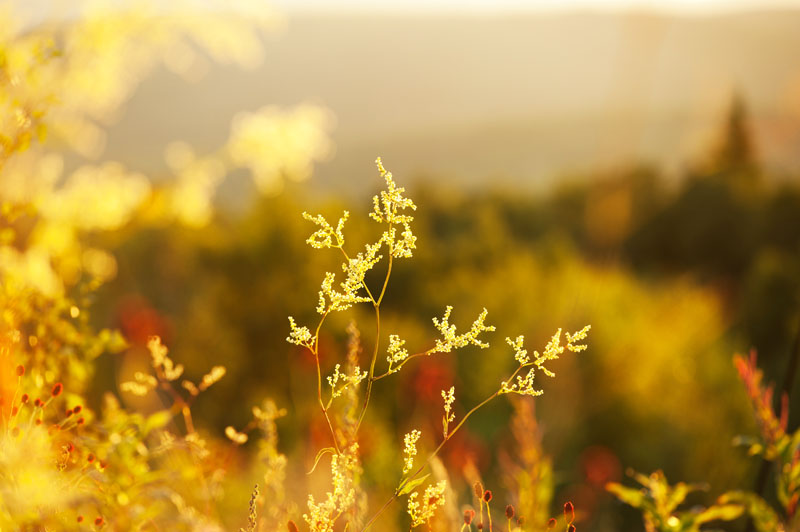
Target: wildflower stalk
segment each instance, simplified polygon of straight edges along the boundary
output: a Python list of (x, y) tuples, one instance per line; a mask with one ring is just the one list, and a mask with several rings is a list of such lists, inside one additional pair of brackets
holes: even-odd
[(333, 444), (337, 454), (341, 454), (341, 452), (332, 422), (328, 413), (328, 409), (325, 404), (322, 397), (322, 381), (320, 364), (318, 355), (315, 351), (315, 359), (318, 383), (318, 402), (325, 418), (331, 433)]
[(317, 376), (317, 382), (318, 402), (326, 421), (330, 431), (333, 444), (337, 454), (341, 454), (336, 435), (332, 422), (328, 413), (328, 406), (324, 402), (322, 396), (322, 379), (320, 362), (319, 357), (319, 332), (328, 314), (327, 310), (322, 316), (316, 328), (313, 342), (312, 344), (313, 348), (309, 348), (314, 357)]
[[(473, 414), (482, 407), (504, 393), (502, 387), (476, 405), (466, 413), (456, 425), (440, 443), (429, 455), (425, 462), (410, 476), (403, 481), (392, 496), (372, 517), (360, 532), (365, 532), (377, 519), (398, 497), (404, 486), (419, 476), (428, 465), (438, 454), (444, 446), (459, 430), (469, 418)], [(507, 383), (514, 379), (519, 372), (524, 368), (536, 365), (532, 362), (518, 367), (507, 380)]]
[[(362, 281), (362, 285), (366, 288), (375, 310), (376, 322), (376, 333), (374, 349), (370, 363), (364, 402), (355, 431), (357, 433), (365, 415), (370, 401), (372, 386), (376, 379), (374, 375), (376, 362), (377, 360), (380, 342), (380, 306), (387, 289), (389, 279), (391, 275), (393, 262), (393, 251), (390, 244), (388, 255), (388, 264), (387, 271), (379, 297), (376, 302), (366, 285), (366, 281)], [(392, 224), (389, 224), (389, 231), (392, 231)]]

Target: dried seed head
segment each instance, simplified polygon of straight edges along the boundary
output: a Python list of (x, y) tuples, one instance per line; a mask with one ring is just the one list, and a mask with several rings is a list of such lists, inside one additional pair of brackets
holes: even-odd
[(548, 522), (547, 528), (550, 529), (556, 528), (555, 527), (558, 521), (554, 518), (550, 518), (550, 519)]
[(73, 412), (74, 414), (78, 414), (82, 409), (83, 408), (79, 405), (78, 405), (73, 408)]
[(572, 502), (568, 501), (564, 506), (564, 514), (567, 524), (571, 524), (574, 520), (574, 506)]
[(62, 393), (63, 389), (63, 385), (59, 382), (54, 385), (51, 391), (51, 393), (52, 397), (56, 397)]
[(26, 393), (21, 396), (21, 402), (22, 404), (26, 404), (29, 400), (29, 395)]
[(103, 525), (104, 521), (103, 517), (99, 516), (95, 519), (94, 523), (96, 527), (97, 525), (98, 527)]
[(506, 506), (505, 510), (505, 514), (508, 519), (512, 519), (513, 518), (515, 514), (515, 510), (513, 506), (509, 504), (509, 505)]
[(16, 368), (16, 373), (18, 377), (22, 377), (25, 373), (25, 367), (22, 365), (18, 365)]
[(492, 500), (492, 493), (490, 490), (486, 490), (483, 494), (483, 500), (488, 503), (489, 502)]
[(40, 398), (36, 398), (36, 399), (34, 402), (35, 406), (38, 407), (42, 406), (43, 404), (42, 400)]
[(484, 491), (483, 485), (482, 485), (480, 481), (476, 481), (473, 487), (474, 488), (474, 492), (477, 498), (480, 499), (482, 498)]
[(468, 509), (464, 511), (464, 523), (467, 525), (471, 525), (475, 515), (475, 511), (472, 509)]
[(82, 515), (78, 515), (76, 520), (77, 520), (78, 523), (81, 523), (83, 520), (84, 519)]

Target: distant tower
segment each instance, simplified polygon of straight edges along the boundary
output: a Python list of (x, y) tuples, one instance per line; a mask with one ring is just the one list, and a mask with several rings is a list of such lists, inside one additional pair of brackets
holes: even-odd
[(753, 138), (749, 116), (745, 102), (740, 93), (734, 92), (730, 107), (720, 132), (718, 143), (711, 153), (709, 173), (734, 185), (750, 188), (758, 183), (758, 168)]

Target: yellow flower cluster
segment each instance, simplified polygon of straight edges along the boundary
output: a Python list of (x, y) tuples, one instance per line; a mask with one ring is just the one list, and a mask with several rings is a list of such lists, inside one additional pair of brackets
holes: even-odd
[(489, 347), (489, 344), (482, 341), (478, 338), (481, 333), (495, 331), (495, 327), (485, 325), (485, 321), (488, 311), (484, 308), (480, 315), (473, 323), (469, 331), (460, 335), (456, 335), (456, 325), (448, 323), (452, 310), (452, 306), (447, 306), (444, 314), (441, 320), (433, 317), (433, 322), (444, 338), (436, 340), (434, 352), (446, 353), (459, 348), (472, 344), (484, 349)]
[(376, 253), (380, 248), (382, 242), (366, 246), (366, 253), (358, 253), (355, 258), (349, 258), (342, 268), (346, 275), (346, 279), (340, 284), (342, 292), (337, 291), (332, 288), (336, 277), (333, 273), (327, 272), (319, 294), (319, 301), (316, 311), (322, 315), (332, 311), (340, 311), (345, 310), (358, 303), (371, 301), (370, 297), (358, 295), (358, 291), (363, 287), (364, 279), (366, 275), (382, 257)]
[(208, 373), (203, 376), (199, 385), (196, 385), (192, 382), (188, 380), (183, 380), (181, 384), (192, 396), (197, 396), (199, 393), (204, 391), (217, 382), (226, 374), (226, 368), (222, 366), (214, 366)]
[(338, 221), (336, 229), (333, 228), (321, 214), (313, 216), (307, 212), (302, 213), (303, 218), (319, 226), (319, 228), (305, 241), (311, 246), (317, 249), (332, 248), (341, 248), (344, 243), (343, 227), (349, 216), (349, 211), (344, 210), (342, 217)]
[[(168, 348), (162, 344), (160, 336), (150, 336), (147, 346), (152, 360), (152, 365), (158, 375), (166, 381), (175, 381), (183, 374), (184, 368), (180, 363), (176, 365), (168, 355)], [(134, 375), (135, 380), (121, 383), (121, 390), (126, 391), (139, 396), (143, 396), (156, 387), (159, 381), (156, 377), (138, 371)], [(211, 385), (224, 375), (225, 371), (224, 367), (218, 365), (204, 379), (208, 379), (210, 383), (204, 389)], [(191, 392), (190, 388), (185, 385), (189, 381), (184, 381), (184, 387)], [(189, 383), (192, 388), (196, 388), (193, 384)]]
[(235, 428), (231, 426), (227, 426), (225, 429), (225, 435), (233, 442), (238, 445), (246, 443), (248, 439), (248, 435), (242, 432), (238, 432)]
[(150, 352), (152, 360), (152, 364), (154, 368), (163, 370), (165, 380), (172, 381), (177, 380), (183, 373), (184, 369), (181, 364), (175, 365), (173, 361), (169, 358), (167, 347), (162, 344), (160, 336), (151, 336), (148, 341), (147, 347)]
[(528, 373), (524, 376), (516, 376), (516, 383), (510, 384), (506, 381), (502, 382), (500, 393), (516, 393), (521, 395), (538, 396), (544, 392), (540, 389), (535, 389), (533, 385), (536, 369), (540, 370), (550, 378), (556, 375), (544, 365), (547, 361), (558, 359), (565, 350), (573, 352), (579, 352), (586, 349), (587, 345), (576, 343), (586, 338), (591, 327), (589, 324), (579, 331), (565, 334), (567, 341), (566, 345), (561, 346), (561, 336), (562, 330), (559, 328), (547, 344), (542, 354), (537, 351), (533, 352), (532, 362), (523, 346), (524, 336), (519, 336), (514, 340), (506, 338), (507, 343), (515, 350), (515, 358), (520, 364), (520, 369), (530, 367)]
[(416, 444), (421, 435), (421, 431), (415, 429), (408, 433), (404, 437), (404, 464), (403, 473), (404, 475), (410, 472), (413, 467), (414, 458), (417, 454)]
[(411, 527), (413, 528), (425, 524), (434, 516), (436, 509), (444, 505), (445, 501), (444, 492), (447, 485), (446, 481), (441, 481), (434, 485), (430, 485), (426, 488), (421, 501), (417, 501), (418, 492), (412, 493), (409, 497), (407, 511), (412, 520)]
[(513, 341), (510, 337), (506, 337), (506, 342), (514, 349), (515, 355), (515, 359), (518, 361), (520, 365), (524, 365), (530, 362), (530, 359), (528, 355), (527, 350), (523, 347), (524, 337), (523, 335), (519, 335)]
[(336, 519), (353, 505), (355, 501), (355, 490), (353, 483), (354, 471), (358, 469), (358, 444), (354, 443), (340, 454), (333, 454), (331, 461), (331, 470), (333, 486), (333, 491), (328, 493), (325, 501), (317, 503), (311, 494), (308, 499), (308, 513), (303, 515), (304, 520), (308, 523), (310, 532), (333, 532)]
[[(386, 171), (379, 156), (376, 161), (380, 174), (386, 180), (387, 189), (373, 197), (373, 211), (368, 215), (377, 222), (389, 224), (389, 229), (383, 235), (381, 240), (386, 243), (393, 258), (408, 258), (412, 256), (412, 252), (415, 248), (416, 238), (410, 228), (410, 222), (414, 220), (411, 215), (397, 213), (401, 210), (409, 209), (416, 210), (416, 206), (412, 200), (403, 196), (405, 189), (396, 185), (390, 172)], [(394, 225), (402, 225), (404, 229), (398, 241)]]
[(286, 340), (290, 343), (312, 349), (313, 347), (313, 341), (311, 333), (307, 327), (298, 327), (293, 317), (289, 316), (288, 318), (290, 325), (290, 333)]
[(407, 359), (409, 355), (408, 351), (404, 348), (405, 340), (401, 340), (398, 335), (390, 335), (389, 338), (388, 354), (387, 359), (389, 366), (388, 372), (392, 373), (400, 368), (393, 368), (393, 364), (397, 364)]
[(348, 375), (340, 372), (341, 364), (336, 364), (334, 370), (334, 375), (326, 377), (331, 389), (331, 398), (337, 398), (350, 386), (356, 386), (367, 377), (367, 371), (361, 372), (359, 366), (355, 367), (352, 375)]
[(120, 388), (122, 391), (126, 391), (138, 396), (144, 396), (151, 390), (157, 386), (157, 379), (151, 375), (141, 372), (136, 372), (134, 375), (134, 381), (129, 381), (121, 383)]
[(447, 440), (449, 424), (454, 421), (455, 417), (452, 407), (455, 400), (454, 391), (454, 386), (451, 386), (450, 390), (446, 392), (442, 389), (441, 394), (444, 401), (443, 433), (444, 438)]

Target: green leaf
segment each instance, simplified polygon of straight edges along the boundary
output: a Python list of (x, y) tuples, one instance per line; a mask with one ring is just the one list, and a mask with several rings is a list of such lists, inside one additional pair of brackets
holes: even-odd
[(714, 505), (704, 510), (697, 515), (695, 519), (695, 524), (701, 524), (716, 520), (729, 521), (736, 519), (744, 512), (745, 508), (739, 504), (724, 504), (722, 505)]
[(764, 499), (753, 493), (748, 492), (734, 491), (722, 495), (717, 501), (721, 504), (740, 504), (744, 506), (751, 517), (758, 532), (773, 532), (782, 529), (780, 519), (777, 514), (768, 504)]
[(670, 513), (680, 505), (685, 499), (689, 493), (696, 491), (701, 491), (706, 489), (705, 485), (697, 484), (687, 484), (682, 482), (678, 482), (671, 491), (668, 488), (668, 495), (666, 503), (666, 512)]
[(306, 474), (311, 475), (315, 470), (321, 459), (324, 455), (329, 453), (334, 455), (337, 451), (332, 447), (326, 447), (319, 450), (315, 458), (313, 466), (309, 472)]
[(425, 481), (430, 475), (430, 473), (416, 479), (409, 480), (402, 484), (397, 493), (397, 495), (403, 495), (408, 494), (415, 489)]
[(644, 506), (646, 495), (640, 490), (624, 487), (620, 483), (610, 483), (606, 484), (606, 490), (615, 495), (622, 502), (636, 508), (641, 508)]

